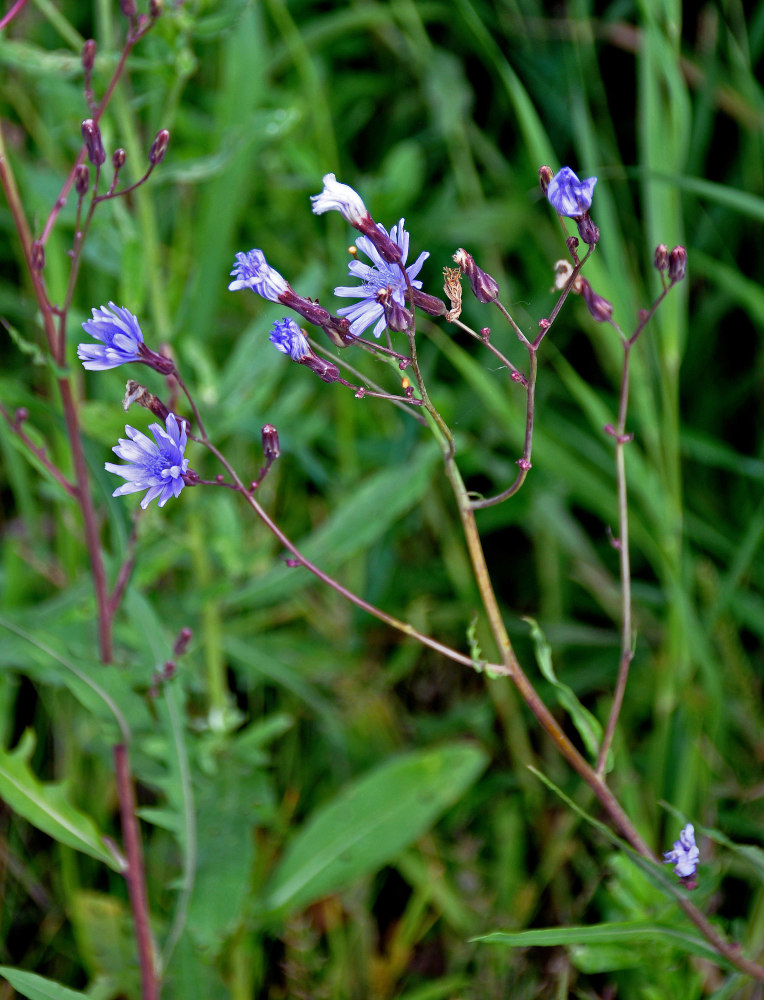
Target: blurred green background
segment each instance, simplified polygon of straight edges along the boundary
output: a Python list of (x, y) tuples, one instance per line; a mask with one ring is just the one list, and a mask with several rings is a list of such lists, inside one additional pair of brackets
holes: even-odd
[[(603, 238), (585, 273), (627, 334), (661, 286), (651, 263), (656, 243), (687, 245), (689, 278), (666, 302), (634, 351), (628, 454), (637, 650), (615, 747), (614, 790), (655, 850), (668, 849), (686, 819), (695, 822), (703, 859), (695, 900), (755, 957), (764, 944), (763, 856), (721, 841), (761, 844), (764, 461), (761, 436), (764, 63), (764, 4), (657, 2), (301, 2), (171, 3), (135, 52), (102, 125), (106, 149), (126, 148), (125, 183), (141, 177), (156, 129), (171, 130), (169, 153), (144, 187), (97, 210), (67, 330), (111, 580), (124, 557), (137, 498), (110, 499), (116, 483), (102, 468), (126, 421), (120, 404), (127, 376), (165, 392), (149, 370), (82, 373), (73, 354), (91, 309), (112, 300), (137, 314), (149, 345), (169, 344), (215, 441), (247, 479), (261, 467), (260, 426), (277, 425), (283, 454), (259, 493), (261, 502), (321, 566), (368, 600), (463, 651), (479, 604), (452, 499), (428, 433), (400, 409), (321, 382), (266, 343), (270, 326), (284, 311), (256, 296), (226, 292), (235, 252), (258, 246), (298, 292), (336, 310), (333, 287), (346, 284), (350, 229), (336, 214), (312, 216), (309, 199), (329, 170), (358, 190), (378, 223), (407, 222), (413, 259), (425, 248), (424, 289), (438, 296), (453, 252), (463, 245), (500, 283), (502, 300), (528, 335), (552, 308), (553, 263), (566, 253), (558, 223), (536, 185), (541, 163), (599, 177), (592, 212)], [(143, 816), (151, 908), (160, 942), (173, 944), (166, 997), (455, 998), (757, 996), (742, 979), (660, 938), (679, 912), (649, 879), (526, 769), (530, 760), (585, 809), (592, 803), (504, 681), (490, 681), (402, 638), (282, 561), (280, 548), (232, 493), (198, 488), (140, 518), (137, 566), (116, 627), (117, 664), (97, 665), (92, 594), (78, 511), (2, 425), (2, 616), (28, 635), (5, 631), (0, 642), (0, 734), (8, 751), (29, 731), (28, 765), (41, 781), (68, 780), (71, 802), (118, 839), (109, 719), (74, 683), (67, 661), (117, 694), (129, 719)], [(615, 420), (622, 349), (613, 330), (594, 324), (579, 299), (570, 299), (541, 351), (533, 471), (516, 498), (478, 514), (492, 574), (522, 664), (538, 680), (526, 614), (538, 619), (551, 646), (558, 675), (604, 723), (620, 657), (618, 562), (607, 533), (617, 522), (612, 441), (601, 429)], [(0, 814), (0, 960), (105, 998), (138, 996), (123, 880), (100, 863), (53, 841), (6, 807)], [(125, 25), (116, 3), (32, 0), (0, 37), (0, 113), (8, 152), (32, 227), (38, 233), (81, 145), (83, 40), (97, 39), (96, 95), (102, 94), (121, 51)], [(470, 488), (493, 493), (513, 480), (522, 445), (524, 399), (492, 357), (452, 327), (419, 319), (419, 353), (432, 399), (456, 433), (459, 463)], [(0, 205), (0, 314), (20, 335), (3, 340), (0, 400), (29, 409), (29, 425), (65, 467), (69, 456), (53, 374), (29, 347), (43, 342), (6, 201)], [(379, 810), (392, 829), (366, 835), (363, 860), (330, 883), (276, 906), (287, 877), (278, 860), (319, 809), (330, 838)], [(640, 920), (653, 929), (628, 944), (590, 942), (520, 950), (469, 941), (490, 931), (594, 924)], [(75, 212), (71, 197), (47, 248), (46, 278), (54, 301), (64, 297)], [(527, 358), (509, 328), (465, 291), (465, 314), (522, 368)], [(193, 646), (158, 699), (145, 694), (180, 628), (194, 629)], [(342, 357), (393, 391), (388, 369), (350, 350)], [(353, 809), (337, 794), (371, 772), (383, 775)], [(410, 778), (417, 802), (431, 774), (431, 815), (401, 808)], [(209, 478), (219, 470), (194, 446), (190, 465)], [(487, 657), (494, 654), (481, 617), (476, 627)], [(307, 827), (304, 851), (321, 835)], [(145, 431), (144, 413), (126, 418)]]

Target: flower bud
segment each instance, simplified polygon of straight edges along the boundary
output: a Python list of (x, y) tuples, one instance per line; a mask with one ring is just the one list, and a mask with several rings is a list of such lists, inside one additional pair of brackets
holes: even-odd
[(669, 252), (667, 246), (664, 244), (659, 244), (655, 249), (654, 264), (655, 268), (661, 272), (667, 270), (669, 263)]
[(149, 154), (149, 162), (154, 166), (162, 162), (168, 146), (170, 135), (169, 130), (162, 129), (157, 132)]
[(479, 302), (488, 303), (495, 301), (498, 296), (499, 286), (495, 279), (477, 266), (473, 257), (461, 247), (452, 257), (469, 279), (473, 293)]
[(115, 171), (120, 171), (126, 160), (126, 152), (123, 148), (119, 148), (112, 154), (112, 165)]
[(594, 292), (590, 284), (587, 279), (581, 277), (581, 294), (590, 313), (597, 322), (606, 322), (611, 320), (612, 316), (613, 308), (612, 304)]
[(377, 291), (376, 299), (383, 307), (386, 323), (390, 330), (396, 332), (406, 332), (412, 329), (413, 323), (413, 314), (394, 299), (391, 285)]
[(670, 253), (668, 267), (668, 276), (671, 282), (677, 282), (683, 280), (686, 274), (687, 252), (683, 246), (675, 246)]
[(417, 288), (412, 288), (412, 293), (414, 305), (430, 315), (435, 316), (444, 316), (447, 310), (444, 303), (436, 297), (423, 292)]
[(82, 52), (82, 64), (86, 74), (90, 74), (93, 70), (96, 53), (96, 44), (95, 40), (89, 38), (84, 44)]
[(123, 15), (127, 18), (131, 18), (136, 15), (137, 11), (135, 0), (119, 0), (120, 9)]
[(43, 243), (38, 240), (34, 240), (31, 245), (30, 251), (31, 263), (33, 269), (41, 273), (45, 265), (45, 249)]
[(152, 20), (156, 20), (161, 16), (163, 8), (162, 0), (149, 0), (149, 15)]
[(539, 182), (542, 194), (546, 195), (548, 187), (554, 176), (554, 173), (549, 166), (544, 165), (539, 168), (538, 174)]
[(261, 439), (263, 452), (266, 459), (271, 462), (279, 457), (280, 453), (280, 445), (278, 432), (275, 426), (271, 424), (265, 424), (261, 430)]
[(99, 167), (105, 162), (106, 156), (102, 141), (100, 129), (97, 123), (92, 119), (87, 119), (82, 122), (81, 129), (82, 135), (87, 149), (88, 157), (95, 166)]
[(340, 377), (340, 372), (338, 367), (334, 364), (324, 359), (314, 355), (309, 355), (300, 362), (316, 374), (326, 383), (332, 383), (337, 381)]
[(84, 163), (78, 165), (75, 170), (74, 181), (75, 189), (81, 198), (88, 192), (90, 178), (89, 169)]
[(596, 244), (599, 240), (600, 236), (600, 232), (597, 226), (593, 222), (588, 212), (575, 219), (580, 237), (583, 242), (588, 245)]
[(175, 641), (173, 648), (173, 655), (180, 656), (186, 652), (193, 634), (192, 629), (188, 627), (184, 627), (180, 631)]

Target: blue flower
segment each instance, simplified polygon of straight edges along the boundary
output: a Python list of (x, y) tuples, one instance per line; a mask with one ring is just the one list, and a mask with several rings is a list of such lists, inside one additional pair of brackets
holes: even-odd
[(334, 210), (339, 211), (344, 219), (352, 225), (357, 225), (368, 218), (369, 214), (359, 194), (350, 186), (337, 181), (335, 174), (329, 173), (323, 176), (324, 189), (320, 194), (311, 196), (312, 210), (315, 214), (322, 214), (327, 211)]
[(290, 318), (285, 318), (274, 323), (269, 339), (279, 351), (290, 356), (293, 360), (299, 362), (302, 358), (311, 353), (308, 341), (294, 320)]
[(253, 249), (246, 253), (237, 253), (234, 268), (230, 273), (236, 279), (228, 284), (228, 290), (233, 291), (248, 287), (254, 292), (266, 299), (275, 302), (279, 301), (279, 296), (288, 290), (289, 286), (285, 279), (274, 269), (269, 266), (261, 249)]
[(570, 167), (562, 167), (549, 183), (546, 194), (549, 201), (559, 214), (575, 219), (585, 214), (591, 208), (593, 189), (598, 179), (594, 177), (581, 181)]
[(687, 824), (680, 833), (679, 838), (673, 845), (673, 850), (664, 853), (664, 863), (674, 864), (674, 873), (681, 878), (686, 878), (696, 873), (699, 859), (699, 850), (695, 844), (694, 833), (694, 828), (692, 824)]
[[(406, 301), (407, 284), (399, 266), (384, 260), (368, 237), (362, 236), (356, 240), (357, 248), (372, 261), (372, 266), (353, 259), (349, 265), (349, 274), (362, 280), (361, 286), (342, 286), (335, 288), (335, 294), (341, 297), (355, 297), (362, 300), (352, 305), (338, 310), (338, 315), (346, 317), (350, 320), (350, 333), (357, 337), (374, 323), (373, 335), (378, 338), (386, 326), (383, 306), (375, 299), (378, 291), (391, 287), (393, 300), (403, 307)], [(401, 250), (401, 265), (405, 266), (409, 247), (409, 234), (404, 228), (404, 218), (391, 228), (389, 237)], [(411, 285), (414, 289), (421, 289), (422, 281), (414, 280), (430, 253), (422, 252), (414, 263), (405, 269)], [(379, 224), (378, 229), (387, 237), (387, 230)]]
[(125, 363), (143, 361), (140, 352), (144, 344), (143, 335), (136, 317), (126, 309), (116, 306), (113, 302), (109, 302), (108, 307), (92, 308), (93, 319), (82, 324), (84, 331), (103, 343), (97, 344), (82, 343), (78, 345), (77, 354), (86, 370), (107, 370)]
[(171, 412), (166, 419), (166, 428), (157, 423), (148, 426), (155, 439), (155, 443), (142, 433), (129, 426), (124, 429), (129, 439), (120, 439), (119, 444), (112, 449), (118, 457), (126, 461), (128, 465), (105, 463), (106, 470), (122, 477), (127, 481), (115, 490), (112, 497), (148, 490), (140, 505), (144, 510), (151, 501), (158, 497), (158, 506), (162, 507), (171, 497), (179, 495), (185, 484), (183, 477), (188, 468), (189, 460), (183, 456), (187, 440), (185, 426)]

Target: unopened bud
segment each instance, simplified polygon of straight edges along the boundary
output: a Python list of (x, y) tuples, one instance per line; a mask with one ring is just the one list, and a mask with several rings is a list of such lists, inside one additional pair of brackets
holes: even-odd
[(135, 0), (119, 0), (120, 9), (123, 15), (128, 18), (131, 18), (135, 16), (137, 11)]
[(271, 424), (265, 424), (261, 430), (261, 439), (263, 452), (266, 459), (271, 462), (279, 457), (280, 453), (280, 445), (278, 432), (275, 426)]
[(180, 656), (186, 652), (193, 634), (192, 629), (188, 627), (184, 627), (178, 634), (173, 647), (173, 655)]
[(667, 246), (664, 244), (659, 244), (655, 249), (654, 264), (655, 268), (661, 272), (667, 270), (669, 263), (669, 252)]
[(544, 165), (539, 168), (538, 174), (539, 182), (542, 194), (546, 195), (550, 183), (554, 176), (554, 173), (549, 166)]
[(84, 44), (82, 52), (82, 64), (84, 69), (87, 74), (91, 73), (94, 66), (96, 51), (96, 43), (94, 39), (89, 39)]
[(43, 270), (45, 263), (45, 249), (43, 243), (38, 240), (34, 240), (31, 245), (30, 251), (31, 263), (33, 269), (39, 272)]
[(149, 5), (149, 15), (152, 20), (155, 20), (161, 16), (163, 7), (162, 0), (150, 0)]
[(405, 332), (411, 329), (413, 324), (413, 317), (411, 312), (395, 300), (391, 287), (387, 286), (386, 288), (377, 290), (376, 300), (383, 306), (386, 323), (390, 330), (396, 332)]
[(340, 377), (340, 373), (339, 369), (335, 364), (313, 355), (308, 355), (299, 362), (307, 367), (321, 378), (324, 382), (331, 383), (336, 382)]
[(612, 304), (605, 299), (594, 292), (588, 280), (581, 278), (581, 294), (590, 313), (597, 322), (603, 322), (610, 321), (612, 317), (613, 308)]
[(588, 212), (587, 212), (575, 219), (580, 237), (583, 242), (588, 245), (596, 244), (599, 240), (600, 236), (600, 232), (597, 226), (593, 222)]
[(155, 166), (162, 162), (168, 146), (170, 135), (169, 130), (162, 129), (157, 132), (149, 153), (149, 162)]
[(89, 188), (90, 177), (89, 168), (84, 163), (78, 165), (75, 170), (74, 185), (78, 195), (82, 197), (86, 194)]
[(677, 282), (683, 280), (686, 274), (687, 254), (686, 249), (682, 246), (675, 246), (669, 254), (668, 275), (671, 282)]
[(97, 123), (92, 119), (87, 119), (82, 122), (81, 128), (83, 139), (86, 145), (88, 157), (93, 164), (98, 167), (105, 163), (106, 156), (102, 141), (100, 129)]
[(119, 148), (112, 154), (112, 164), (115, 171), (120, 170), (126, 161), (126, 152), (123, 148)]
[(480, 303), (489, 303), (495, 301), (498, 296), (499, 286), (495, 279), (478, 267), (473, 257), (461, 247), (452, 257), (469, 279), (473, 293)]
[(437, 316), (443, 316), (447, 312), (445, 304), (438, 298), (414, 288), (412, 294), (414, 305), (430, 315)]

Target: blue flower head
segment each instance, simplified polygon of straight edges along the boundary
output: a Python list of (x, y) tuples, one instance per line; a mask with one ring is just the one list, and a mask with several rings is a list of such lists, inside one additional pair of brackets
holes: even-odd
[(303, 358), (311, 353), (308, 341), (294, 320), (290, 318), (285, 318), (274, 323), (269, 339), (279, 351), (290, 356), (294, 361), (299, 362)]
[(170, 497), (178, 497), (185, 484), (183, 476), (188, 470), (189, 459), (184, 457), (184, 451), (187, 441), (185, 426), (178, 421), (174, 414), (167, 415), (165, 428), (158, 423), (150, 424), (149, 429), (155, 438), (155, 442), (129, 425), (125, 429), (128, 439), (120, 439), (119, 444), (112, 449), (118, 457), (130, 464), (124, 465), (105, 463), (106, 470), (122, 477), (127, 481), (115, 490), (112, 497), (147, 490), (140, 505), (144, 510), (153, 499), (158, 498), (158, 506), (162, 507)]
[(143, 361), (140, 351), (144, 344), (143, 335), (136, 317), (126, 309), (116, 306), (112, 301), (106, 306), (92, 310), (92, 319), (82, 324), (84, 331), (100, 342), (96, 344), (82, 343), (78, 345), (77, 354), (86, 370), (107, 370), (125, 363)]
[(699, 850), (695, 843), (694, 834), (694, 828), (692, 824), (687, 824), (680, 833), (679, 838), (673, 845), (673, 850), (664, 853), (664, 863), (674, 864), (674, 873), (683, 879), (696, 874), (699, 858)]
[(562, 167), (549, 183), (546, 193), (548, 200), (559, 214), (575, 219), (587, 213), (591, 207), (594, 186), (598, 180), (595, 176), (581, 181), (570, 167)]
[[(341, 286), (334, 289), (337, 296), (359, 298), (359, 302), (338, 310), (338, 315), (346, 317), (350, 320), (350, 333), (357, 337), (374, 323), (373, 335), (378, 338), (386, 326), (383, 305), (376, 300), (377, 291), (390, 287), (393, 300), (403, 307), (406, 302), (407, 284), (399, 266), (385, 261), (368, 237), (362, 236), (356, 240), (356, 247), (372, 261), (371, 266), (355, 259), (349, 263), (349, 275), (360, 279), (363, 284), (355, 286)], [(389, 237), (401, 250), (401, 265), (405, 266), (409, 247), (409, 234), (404, 228), (404, 218), (391, 228)], [(429, 253), (423, 251), (414, 263), (405, 269), (412, 288), (421, 289), (423, 283), (415, 279)], [(387, 237), (387, 230), (379, 224), (378, 229)]]
[(282, 276), (268, 264), (261, 249), (253, 249), (246, 253), (241, 252), (236, 254), (236, 261), (231, 274), (235, 280), (229, 283), (228, 290), (235, 291), (247, 287), (266, 299), (275, 302), (279, 301), (279, 296), (288, 290), (290, 286)]

